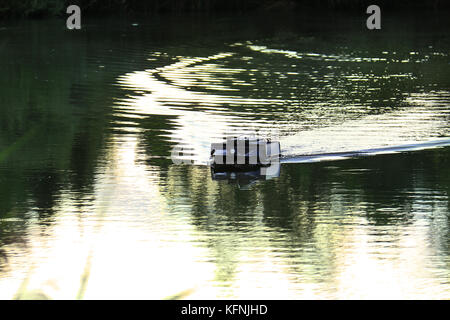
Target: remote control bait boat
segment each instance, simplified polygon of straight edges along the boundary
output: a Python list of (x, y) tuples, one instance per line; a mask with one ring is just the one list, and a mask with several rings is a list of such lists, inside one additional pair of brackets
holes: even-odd
[(279, 163), (280, 153), (280, 143), (269, 139), (261, 138), (237, 137), (230, 137), (219, 143), (212, 143), (211, 148), (211, 161), (210, 161), (213, 172), (234, 172), (257, 171), (262, 168), (271, 166), (274, 162)]

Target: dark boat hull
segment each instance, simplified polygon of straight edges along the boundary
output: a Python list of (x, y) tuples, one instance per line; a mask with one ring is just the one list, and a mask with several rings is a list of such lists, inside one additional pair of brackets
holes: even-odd
[(268, 167), (273, 163), (279, 161), (280, 155), (280, 146), (279, 142), (273, 142), (268, 139), (235, 138), (229, 138), (220, 143), (213, 143), (211, 146), (211, 166), (214, 171), (219, 172), (234, 172), (255, 171), (264, 167)]

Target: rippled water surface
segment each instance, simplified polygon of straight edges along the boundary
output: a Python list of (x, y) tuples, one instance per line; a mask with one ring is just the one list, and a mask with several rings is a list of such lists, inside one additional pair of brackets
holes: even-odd
[[(450, 144), (450, 37), (438, 17), (423, 25), (407, 16), (386, 19), (380, 32), (368, 32), (362, 20), (339, 17), (316, 19), (295, 16), (281, 19), (275, 17), (155, 18), (135, 21), (87, 20), (79, 32), (66, 31), (63, 21), (6, 22), (0, 26), (0, 298), (186, 298), (450, 298), (449, 168)], [(279, 176), (268, 179), (215, 180), (207, 164), (210, 144), (229, 134), (259, 134), (281, 141), (282, 163)], [(192, 164), (174, 165), (170, 156), (177, 145), (185, 150), (182, 158)]]

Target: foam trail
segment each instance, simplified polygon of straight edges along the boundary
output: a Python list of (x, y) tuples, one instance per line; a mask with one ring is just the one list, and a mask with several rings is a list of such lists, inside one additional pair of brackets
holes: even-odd
[(403, 152), (431, 149), (442, 147), (450, 146), (450, 138), (446, 138), (444, 139), (438, 139), (433, 141), (429, 141), (421, 143), (402, 145), (398, 146), (377, 148), (353, 151), (345, 152), (328, 153), (307, 155), (301, 155), (293, 157), (282, 158), (281, 163), (305, 163), (336, 160), (341, 160), (351, 158), (360, 157)]

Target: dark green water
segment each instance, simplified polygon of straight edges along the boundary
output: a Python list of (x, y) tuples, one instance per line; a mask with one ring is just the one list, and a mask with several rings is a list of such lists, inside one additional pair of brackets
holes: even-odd
[[(320, 16), (316, 16), (179, 18), (162, 17), (136, 20), (99, 19), (83, 21), (82, 31), (66, 31), (64, 21), (0, 22), (0, 297), (5, 298), (158, 298), (178, 297), (201, 298), (450, 298), (450, 231), (449, 212), (450, 172), (450, 85), (450, 40), (446, 18), (416, 19), (407, 14), (383, 19), (383, 30), (372, 33), (365, 29), (365, 15), (360, 18)], [(280, 140), (284, 156), (292, 162), (281, 166), (280, 176), (247, 184), (213, 180), (206, 162), (210, 143), (229, 133), (247, 133), (255, 131)], [(356, 152), (369, 149), (367, 157), (341, 160), (301, 158), (319, 153)], [(170, 153), (178, 144), (190, 149), (193, 165), (174, 165)], [(420, 150), (404, 152), (404, 144)], [(390, 153), (376, 154), (381, 147)]]

